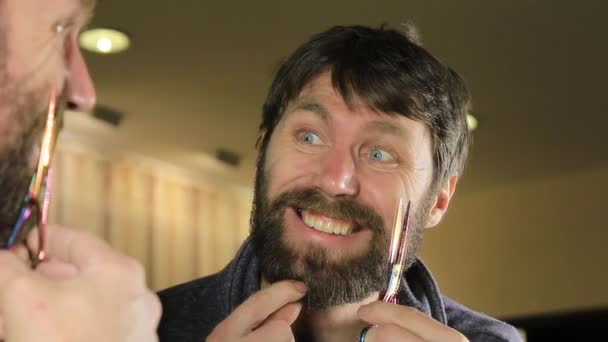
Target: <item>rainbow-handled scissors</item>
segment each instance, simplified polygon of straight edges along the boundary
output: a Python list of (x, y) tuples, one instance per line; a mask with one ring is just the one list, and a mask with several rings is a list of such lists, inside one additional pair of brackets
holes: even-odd
[(410, 216), (411, 203), (409, 200), (404, 212), (404, 199), (400, 198), (394, 223), (389, 252), (389, 277), (387, 282), (387, 286), (381, 295), (382, 301), (394, 304), (399, 304), (398, 291), (399, 291), (403, 275), (405, 258), (407, 254), (407, 246), (409, 222)]
[[(407, 254), (408, 229), (410, 220), (411, 202), (407, 201), (407, 206), (404, 214), (404, 200), (402, 196), (399, 201), (394, 223), (389, 251), (389, 274), (386, 288), (381, 293), (382, 301), (394, 304), (399, 304), (399, 299), (398, 294), (401, 284), (403, 276), (405, 258)], [(359, 342), (365, 342), (366, 335), (370, 328), (376, 325), (369, 325), (362, 329), (359, 336)]]

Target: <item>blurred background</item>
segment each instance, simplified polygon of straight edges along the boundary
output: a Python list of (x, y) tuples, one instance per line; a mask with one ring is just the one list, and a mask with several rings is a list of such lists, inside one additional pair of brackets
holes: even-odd
[(434, 1), (254, 1), (136, 1), (102, 0), (91, 27), (108, 27), (125, 31), (132, 41), (129, 50), (114, 54), (86, 53), (98, 93), (99, 106), (93, 113), (69, 113), (55, 161), (55, 193), (51, 220), (88, 230), (110, 241), (115, 247), (139, 259), (147, 267), (149, 284), (157, 290), (220, 270), (229, 261), (248, 233), (257, 131), (263, 101), (277, 64), (310, 36), (337, 24), (394, 25), (411, 20), (418, 26), (424, 47), (463, 75), (474, 97), (474, 113), (479, 121), (468, 166), (444, 223), (426, 234), (421, 256), (435, 274), (444, 293), (475, 309), (523, 325), (527, 320), (579, 312), (597, 313), (608, 307), (606, 196), (608, 189), (607, 116), (608, 44), (608, 21), (604, 20), (608, 5), (602, 1)]

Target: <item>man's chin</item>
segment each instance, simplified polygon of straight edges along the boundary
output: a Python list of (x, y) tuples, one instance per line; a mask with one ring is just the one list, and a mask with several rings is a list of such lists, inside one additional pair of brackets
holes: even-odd
[(299, 270), (305, 268), (306, 265), (317, 264), (321, 267), (348, 267), (357, 262), (367, 254), (369, 249), (363, 248), (359, 251), (337, 249), (329, 248), (320, 243), (312, 241), (305, 242), (301, 241), (299, 242), (289, 242), (285, 243), (286, 248), (293, 257), (294, 268)]
[[(382, 227), (382, 220), (376, 215), (350, 202), (335, 204), (333, 210), (327, 209), (327, 217), (336, 217), (331, 223), (339, 232), (331, 234), (311, 228), (329, 220), (311, 214), (305, 218), (298, 215), (298, 208), (307, 207), (307, 203), (323, 203), (323, 197), (310, 191), (286, 193), (271, 201), (260, 195), (265, 193), (265, 182), (261, 182), (258, 174), (251, 235), (255, 254), (258, 259), (262, 277), (272, 283), (282, 280), (300, 280), (307, 284), (308, 290), (303, 302), (305, 310), (321, 310), (366, 299), (372, 293), (381, 289), (387, 280), (386, 253), (388, 243), (382, 234), (373, 233), (371, 229), (345, 229), (338, 219), (351, 216), (360, 226)], [(317, 213), (319, 208), (328, 208), (324, 205), (316, 205)]]

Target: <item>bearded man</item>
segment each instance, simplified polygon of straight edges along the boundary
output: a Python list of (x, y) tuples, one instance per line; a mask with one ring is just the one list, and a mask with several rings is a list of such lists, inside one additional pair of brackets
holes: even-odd
[[(160, 340), (173, 341), (294, 341), (520, 341), (517, 331), (507, 324), (468, 309), (441, 294), (429, 271), (415, 256), (425, 228), (437, 225), (446, 212), (465, 164), (469, 142), (466, 115), (469, 109), (469, 94), (461, 77), (420, 46), (412, 36), (392, 29), (353, 26), (332, 28), (313, 37), (297, 49), (278, 69), (263, 108), (250, 235), (232, 262), (222, 272), (160, 292), (164, 313), (159, 330)], [(401, 197), (412, 204), (404, 280), (399, 290), (400, 304), (378, 301), (388, 278), (388, 252), (395, 211)]]

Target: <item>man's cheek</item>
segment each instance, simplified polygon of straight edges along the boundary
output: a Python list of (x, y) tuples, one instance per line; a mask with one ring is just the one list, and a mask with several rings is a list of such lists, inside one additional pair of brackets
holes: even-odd
[(39, 159), (40, 151), (41, 148), (38, 146), (32, 146), (32, 149), (29, 154), (28, 165), (33, 169), (37, 167), (38, 159)]
[(17, 113), (10, 108), (6, 103), (0, 93), (0, 154), (6, 151), (12, 147), (14, 148), (18, 142), (23, 130), (19, 125), (22, 120), (17, 120)]
[(299, 164), (294, 164), (286, 160), (284, 161), (278, 161), (273, 165), (267, 165), (270, 167), (266, 169), (268, 192), (272, 198), (274, 198), (281, 193), (293, 189), (296, 185), (301, 173), (298, 169)]
[(283, 166), (282, 174), (284, 177), (284, 182), (289, 184), (291, 188), (305, 188), (314, 187), (318, 185), (317, 183), (322, 175), (322, 162), (315, 158), (306, 158), (304, 155), (297, 158), (292, 158), (289, 162), (285, 162)]

